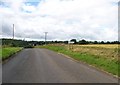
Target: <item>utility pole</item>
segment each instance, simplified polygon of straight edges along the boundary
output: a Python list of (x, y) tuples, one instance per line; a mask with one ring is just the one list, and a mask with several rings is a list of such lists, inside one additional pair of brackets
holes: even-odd
[(45, 44), (46, 46), (47, 34), (49, 32), (44, 32), (45, 34)]
[(13, 23), (13, 40), (14, 38), (14, 27), (15, 27)]
[(13, 34), (12, 44), (11, 42), (12, 46), (14, 46), (14, 29), (15, 27), (13, 23), (13, 29), (12, 27)]

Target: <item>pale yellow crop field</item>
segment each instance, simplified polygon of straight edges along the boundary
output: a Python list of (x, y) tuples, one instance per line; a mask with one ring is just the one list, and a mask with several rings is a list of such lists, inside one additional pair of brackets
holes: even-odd
[(118, 44), (93, 44), (89, 45), (75, 45), (79, 47), (79, 46), (82, 47), (80, 46), (87, 47), (93, 47), (106, 48), (112, 48), (110, 49), (118, 48)]
[[(71, 45), (72, 47), (72, 49), (69, 49), (75, 52), (77, 52), (81, 53), (94, 55), (98, 57), (102, 57), (113, 60), (115, 59), (116, 61), (118, 58), (118, 44), (93, 44), (89, 45)], [(66, 46), (66, 48), (69, 48), (69, 46)]]

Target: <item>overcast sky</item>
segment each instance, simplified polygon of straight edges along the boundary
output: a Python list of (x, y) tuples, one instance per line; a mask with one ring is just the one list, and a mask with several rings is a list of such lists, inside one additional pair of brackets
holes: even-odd
[(7, 37), (12, 38), (12, 25), (15, 24), (15, 38), (17, 39), (21, 39), (25, 38), (27, 40), (44, 40), (44, 32), (48, 32), (47, 40), (69, 40), (74, 38), (78, 40), (84, 39), (89, 40), (97, 40), (102, 41), (100, 40), (109, 41), (118, 40), (118, 1), (120, 0), (0, 0), (0, 22), (2, 30), (0, 34), (0, 37)]

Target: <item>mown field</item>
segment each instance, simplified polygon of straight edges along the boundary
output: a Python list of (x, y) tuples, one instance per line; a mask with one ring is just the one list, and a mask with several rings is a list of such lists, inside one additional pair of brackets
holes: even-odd
[(23, 49), (20, 47), (4, 47), (4, 49), (3, 47), (1, 51), (3, 52), (0, 52), (0, 55), (2, 55), (1, 58), (2, 56), (2, 60), (4, 60), (8, 58), (12, 55), (16, 53), (21, 50)]
[(120, 70), (120, 68), (117, 68), (120, 66), (120, 62), (118, 60), (118, 49), (119, 49), (117, 44), (111, 45), (113, 44), (105, 45), (106, 44), (100, 45), (102, 44), (94, 45), (74, 45), (54, 44), (54, 45), (38, 46), (36, 47), (45, 48), (61, 53), (62, 53), (71, 57), (79, 61), (81, 61), (89, 64), (98, 68), (99, 69), (103, 70), (117, 76), (120, 76), (120, 73), (119, 75), (118, 70)]

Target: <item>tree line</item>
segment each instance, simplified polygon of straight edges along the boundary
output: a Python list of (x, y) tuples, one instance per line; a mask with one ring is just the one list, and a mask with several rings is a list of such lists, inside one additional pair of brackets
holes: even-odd
[[(32, 46), (40, 45), (44, 45), (45, 43), (44, 41), (29, 41), (21, 40), (13, 39), (15, 40), (11, 39), (7, 39), (3, 38), (4, 39), (0, 39), (2, 42), (2, 46), (6, 46), (19, 47)], [(120, 44), (120, 42), (118, 41), (106, 41), (108, 42), (102, 41), (88, 41), (84, 39), (78, 41), (75, 39), (71, 39), (70, 42), (75, 42), (73, 43), (76, 44)], [(67, 44), (69, 43), (69, 41), (59, 41), (55, 40), (57, 41), (46, 41), (46, 45), (47, 44), (56, 44), (60, 43)]]
[(75, 39), (73, 39), (69, 40), (74, 42), (74, 44), (120, 44), (120, 41), (105, 41), (107, 42), (103, 41), (87, 41), (84, 39), (78, 41)]

